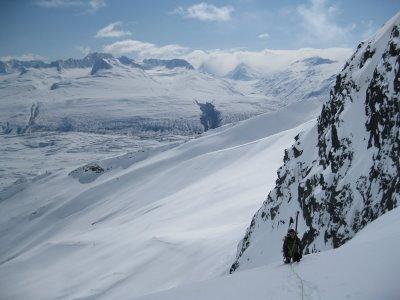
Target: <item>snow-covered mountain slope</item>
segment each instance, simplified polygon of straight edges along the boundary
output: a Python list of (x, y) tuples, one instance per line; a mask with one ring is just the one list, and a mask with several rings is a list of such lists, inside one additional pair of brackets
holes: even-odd
[[(194, 101), (213, 101), (222, 114), (223, 124), (239, 121), (258, 114), (277, 110), (295, 101), (324, 98), (315, 96), (327, 95), (327, 90), (318, 83), (331, 84), (330, 78), (339, 71), (340, 63), (325, 63), (330, 61), (317, 56), (322, 63), (314, 64), (299, 62), (293, 66), (287, 64), (278, 71), (264, 78), (265, 74), (244, 64), (238, 65), (230, 76), (236, 80), (204, 73), (199, 70), (194, 70), (190, 63), (182, 59), (163, 60), (151, 59), (138, 62), (126, 57), (114, 58), (111, 54), (101, 53), (92, 53), (81, 59), (58, 60), (50, 63), (39, 61), (24, 62), (15, 60), (3, 62), (0, 68), (0, 130), (9, 133), (22, 133), (27, 124), (32, 104), (39, 105), (39, 113), (30, 131), (63, 131), (66, 127), (70, 131), (93, 132), (128, 132), (145, 137), (170, 134), (193, 135), (203, 130), (199, 120), (200, 111)], [(285, 55), (274, 54), (275, 60), (286, 59)], [(312, 52), (305, 59), (313, 59)]]
[(398, 206), (400, 199), (400, 144), (399, 132), (400, 128), (400, 12), (390, 20), (370, 39), (360, 44), (337, 77), (335, 85), (331, 92), (330, 100), (324, 104), (316, 125), (297, 137), (294, 145), (285, 152), (284, 164), (279, 170), (275, 188), (270, 193), (261, 208), (254, 216), (243, 240), (239, 245), (237, 258), (231, 270), (244, 269), (275, 260), (280, 256), (281, 240), (287, 229), (289, 217), (300, 211), (299, 230), (306, 253), (314, 252), (339, 247), (354, 236), (359, 230), (378, 217)]
[(251, 68), (245, 64), (241, 63), (233, 70), (228, 73), (225, 77), (235, 80), (241, 80), (245, 81), (252, 80), (262, 77), (261, 74)]
[(268, 75), (254, 83), (254, 90), (267, 96), (272, 97), (280, 97), (284, 103), (291, 103), (298, 101), (312, 99), (327, 99), (329, 96), (329, 90), (333, 87), (335, 80), (335, 76), (339, 71), (344, 62), (340, 61), (334, 61), (329, 59), (325, 59), (321, 57), (312, 57), (302, 60), (296, 61), (284, 70)]
[(61, 72), (54, 68), (30, 68), (23, 74), (16, 72), (0, 76), (0, 121), (6, 130), (26, 126), (32, 103), (39, 103), (39, 115), (36, 121), (35, 130), (59, 130), (65, 120), (69, 123), (72, 131), (129, 131), (135, 134), (148, 133), (162, 131), (172, 133), (193, 134), (202, 130), (199, 119), (200, 112), (193, 100), (212, 101), (223, 114), (225, 123), (240, 120), (261, 113), (276, 110), (278, 106), (268, 101), (267, 97), (260, 95), (246, 97), (228, 81), (185, 68), (162, 68), (147, 70), (123, 64), (115, 59), (99, 58), (91, 68), (65, 68)]
[(315, 118), (319, 112), (319, 103), (307, 102), (290, 106), (278, 112), (263, 115), (241, 122), (235, 126), (224, 126), (170, 150), (159, 149), (93, 163), (81, 168), (71, 168), (40, 178), (18, 193), (0, 203), (0, 289), (3, 297), (17, 299), (71, 299), (89, 297), (100, 299), (126, 299), (195, 281), (208, 279), (226, 273), (235, 255), (235, 248), (254, 210), (261, 205), (262, 196), (272, 187), (276, 178), (276, 169), (282, 162), (282, 154), (299, 131), (306, 131), (315, 124)]
[(155, 294), (137, 298), (141, 300), (182, 300), (186, 299), (197, 300), (218, 300), (222, 299), (239, 300), (245, 299), (260, 300), (322, 299), (327, 300), (350, 299), (377, 300), (375, 299), (395, 300), (399, 299), (400, 291), (398, 280), (399, 260), (393, 259), (397, 254), (400, 244), (400, 208), (396, 208), (368, 225), (362, 230), (350, 241), (338, 249), (312, 254), (305, 256), (301, 263), (290, 266), (276, 262), (257, 268), (236, 273), (232, 275), (214, 279), (177, 288)]
[[(233, 123), (266, 112), (276, 111), (289, 104), (299, 100), (324, 99), (310, 96), (321, 87), (311, 84), (303, 84), (299, 92), (288, 98), (283, 97), (292, 91), (292, 87), (304, 82), (306, 73), (299, 72), (291, 77), (292, 81), (290, 85), (270, 85), (264, 89), (258, 88), (256, 83), (264, 76), (262, 72), (253, 68), (247, 72), (255, 79), (247, 81), (228, 79), (224, 77), (204, 73), (199, 70), (194, 70), (186, 60), (179, 59), (163, 60), (152, 59), (140, 62), (127, 57), (115, 57), (106, 53), (92, 53), (81, 59), (72, 59), (59, 60), (49, 63), (41, 61), (21, 61), (13, 60), (0, 63), (0, 164), (4, 162), (0, 171), (0, 191), (1, 195), (14, 182), (24, 185), (36, 176), (69, 166), (71, 161), (75, 160), (81, 162), (88, 159), (88, 152), (79, 154), (79, 150), (88, 146), (82, 144), (82, 136), (87, 136), (95, 159), (105, 158), (104, 148), (97, 141), (107, 140), (112, 134), (118, 134), (128, 147), (127, 151), (135, 149), (137, 144), (152, 145), (169, 141), (183, 141), (197, 136), (203, 129), (200, 120), (200, 110), (195, 100), (202, 102), (212, 101), (221, 113), (223, 124)], [(347, 51), (304, 51), (299, 57), (313, 59), (320, 54), (341, 62)], [(331, 76), (339, 70), (339, 64), (325, 72), (317, 72), (313, 80), (322, 80)], [(56, 145), (64, 144), (61, 137), (78, 146), (71, 150), (68, 146), (64, 150)], [(275, 60), (296, 60), (279, 53), (271, 53)], [(104, 140), (99, 134), (106, 134)], [(70, 155), (70, 151), (74, 151), (74, 155)], [(61, 157), (65, 152), (66, 158)], [(9, 160), (18, 157), (13, 161)]]

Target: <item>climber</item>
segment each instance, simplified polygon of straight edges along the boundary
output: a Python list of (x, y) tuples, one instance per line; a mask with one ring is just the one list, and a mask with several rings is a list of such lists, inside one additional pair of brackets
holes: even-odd
[(300, 239), (297, 237), (296, 232), (294, 229), (290, 229), (287, 235), (284, 240), (283, 249), (284, 259), (285, 263), (290, 263), (292, 259), (295, 262), (299, 262), (302, 257), (302, 247)]

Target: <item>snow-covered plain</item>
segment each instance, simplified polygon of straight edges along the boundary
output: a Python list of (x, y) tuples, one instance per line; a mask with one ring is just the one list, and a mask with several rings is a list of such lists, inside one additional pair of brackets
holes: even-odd
[(143, 300), (179, 300), (183, 299), (200, 300), (206, 299), (211, 300), (229, 299), (234, 300), (244, 299), (263, 300), (321, 299), (326, 300), (348, 299), (377, 300), (375, 299), (396, 300), (400, 298), (400, 287), (398, 283), (398, 271), (400, 267), (400, 261), (396, 259), (400, 245), (400, 208), (396, 208), (368, 225), (350, 241), (338, 249), (331, 250), (305, 256), (301, 262), (290, 265), (285, 265), (281, 262), (276, 262), (257, 268), (238, 272), (232, 275), (218, 278), (173, 289), (164, 292), (137, 298)]
[(242, 236), (251, 216), (260, 205), (267, 191), (273, 187), (278, 166), (282, 163), (283, 150), (291, 145), (298, 132), (313, 126), (315, 117), (319, 112), (319, 104), (312, 101), (293, 105), (275, 113), (261, 115), (233, 126), (222, 127), (203, 136), (166, 151), (154, 151), (147, 155), (142, 153), (123, 158), (122, 164), (116, 160), (102, 164), (117, 166), (106, 170), (103, 175), (94, 174), (97, 179), (85, 184), (79, 183), (79, 177), (68, 175), (74, 168), (63, 170), (40, 179), (29, 185), (25, 189), (0, 203), (0, 288), (3, 298), (22, 299), (72, 299), (90, 297), (98, 299), (126, 299), (196, 281), (212, 278), (226, 273), (235, 256), (236, 246)]

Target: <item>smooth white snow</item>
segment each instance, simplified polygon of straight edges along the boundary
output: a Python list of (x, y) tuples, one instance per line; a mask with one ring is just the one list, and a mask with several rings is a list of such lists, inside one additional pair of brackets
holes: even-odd
[(285, 265), (280, 262), (273, 263), (265, 266), (235, 273), (235, 274), (173, 289), (156, 294), (137, 298), (143, 300), (179, 300), (183, 299), (200, 300), (226, 299), (235, 300), (243, 299), (262, 300), (316, 299), (331, 300), (343, 299), (372, 300), (380, 299), (391, 300), (398, 300), (400, 296), (400, 286), (398, 280), (400, 261), (397, 257), (400, 246), (400, 208), (396, 208), (369, 224), (350, 241), (338, 249), (331, 250), (305, 256), (301, 262), (290, 265)]
[(145, 159), (138, 157), (126, 157), (125, 163), (108, 161), (105, 166), (115, 166), (89, 183), (83, 184), (74, 176), (68, 176), (72, 168), (41, 178), (10, 198), (0, 202), (0, 289), (3, 298), (22, 299), (76, 299), (88, 297), (99, 299), (126, 299), (177, 286), (183, 284), (215, 277), (226, 273), (235, 256), (236, 246), (243, 234), (253, 213), (261, 204), (266, 193), (273, 187), (277, 169), (282, 163), (283, 150), (292, 144), (296, 134), (313, 126), (320, 107), (318, 102), (305, 102), (296, 104), (276, 113), (262, 115), (233, 126), (222, 127), (199, 138), (167, 151), (151, 154)]

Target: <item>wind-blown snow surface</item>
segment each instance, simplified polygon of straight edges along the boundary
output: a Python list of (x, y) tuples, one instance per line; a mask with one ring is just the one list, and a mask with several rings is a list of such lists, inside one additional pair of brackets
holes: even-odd
[(238, 272), (232, 275), (186, 286), (159, 293), (137, 298), (143, 300), (198, 300), (218, 300), (222, 299), (239, 300), (245, 299), (260, 300), (266, 300), (321, 299), (326, 300), (349, 299), (376, 300), (376, 299), (399, 300), (400, 288), (398, 281), (398, 271), (400, 267), (400, 261), (396, 259), (400, 245), (400, 208), (396, 208), (368, 225), (351, 240), (340, 248), (332, 250), (305, 256), (299, 264), (295, 263), (291, 266), (276, 262), (254, 269)]
[(208, 279), (226, 273), (231, 262), (235, 256), (235, 248), (256, 208), (260, 206), (264, 194), (273, 186), (276, 176), (276, 170), (282, 162), (283, 150), (291, 144), (295, 135), (313, 126), (320, 107), (319, 102), (296, 103), (279, 112), (259, 116), (232, 126), (222, 127), (202, 137), (166, 151), (161, 149), (90, 164), (75, 171), (71, 168), (40, 179), (12, 197), (0, 202), (0, 288), (2, 297), (17, 299), (69, 299), (86, 297), (116, 299), (126, 299), (195, 281)]

